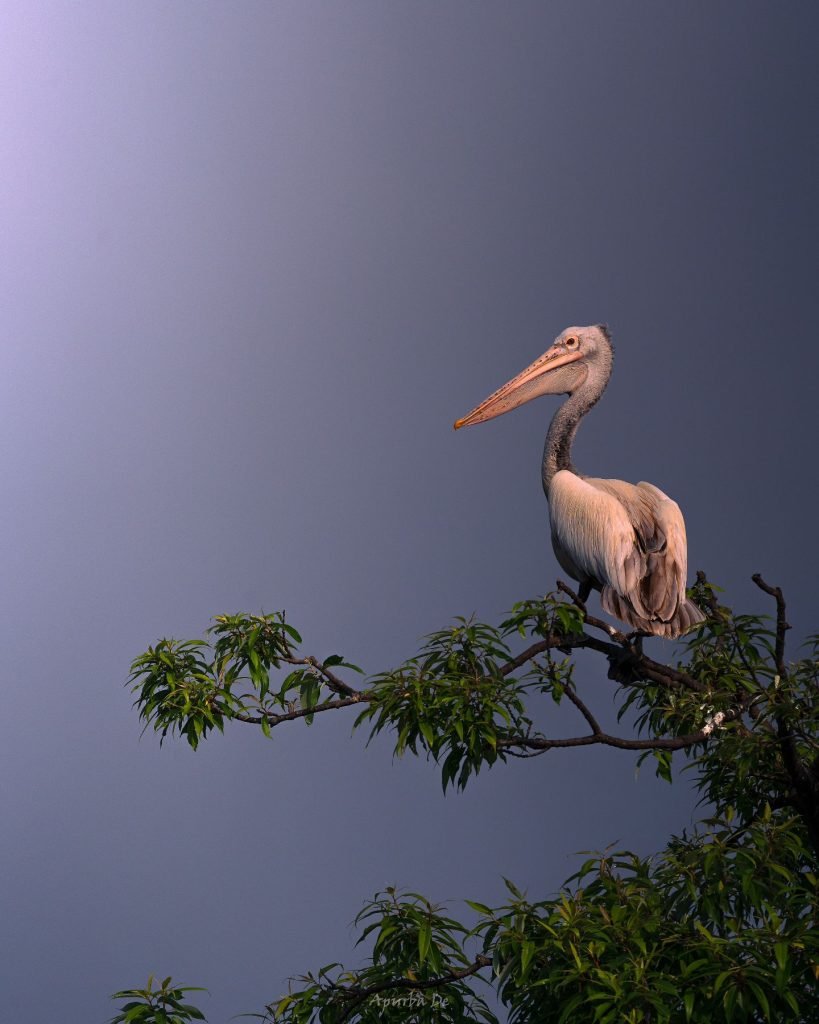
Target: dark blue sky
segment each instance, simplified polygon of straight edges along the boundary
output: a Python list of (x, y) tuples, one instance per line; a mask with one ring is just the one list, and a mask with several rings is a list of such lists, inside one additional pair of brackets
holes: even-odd
[[(0, 990), (7, 1019), (85, 1024), (111, 1016), (108, 993), (158, 973), (212, 989), (202, 1006), (214, 1023), (263, 1006), (294, 973), (338, 959), (355, 963), (350, 922), (366, 897), (390, 882), (443, 898), (502, 899), (501, 873), (536, 895), (552, 892), (575, 867), (573, 852), (614, 842), (649, 852), (690, 821), (695, 800), (683, 780), (669, 790), (625, 753), (571, 750), (483, 774), (464, 795), (442, 796), (435, 766), (391, 759), (388, 744), (349, 740), (350, 718), (276, 730), (273, 743), (238, 726), (197, 752), (141, 733), (124, 684), (130, 660), (161, 635), (197, 636), (217, 612), (285, 608), (315, 656), (340, 651), (374, 672), (414, 654), (418, 637), (472, 611), (494, 621), (517, 599), (549, 590), (558, 574), (538, 472), (543, 435), (557, 400), (541, 400), (491, 424), (454, 434), (452, 422), (533, 359), (567, 324), (608, 321), (618, 349), (611, 386), (578, 435), (576, 464), (591, 474), (654, 482), (678, 500), (687, 518), (691, 571), (702, 566), (746, 610), (769, 610), (748, 578), (757, 570), (786, 589), (795, 642), (815, 627), (817, 149), (816, 4), (743, 2), (379, 3), (11, 3), (0, 11), (0, 158), (3, 184), (0, 247), (3, 628), (0, 819)], [(611, 707), (611, 685), (594, 662), (583, 663), (581, 687), (604, 716)]]

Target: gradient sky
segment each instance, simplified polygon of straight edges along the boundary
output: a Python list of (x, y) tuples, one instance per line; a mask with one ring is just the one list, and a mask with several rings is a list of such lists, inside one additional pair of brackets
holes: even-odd
[[(143, 736), (124, 684), (131, 659), (162, 635), (198, 636), (217, 612), (284, 608), (316, 657), (339, 651), (374, 672), (414, 654), (420, 636), (470, 612), (495, 621), (518, 599), (547, 591), (558, 577), (538, 471), (544, 432), (558, 400), (543, 399), (493, 423), (454, 434), (451, 422), (527, 364), (568, 324), (608, 321), (618, 350), (610, 388), (579, 433), (575, 463), (591, 474), (655, 482), (679, 501), (687, 518), (691, 572), (702, 566), (744, 610), (770, 610), (748, 578), (757, 570), (786, 590), (795, 643), (815, 628), (817, 155), (816, 5), (812, 3), (501, 2), (19, 2), (0, 8), (0, 291), (3, 526), (0, 898), (0, 988), (6, 1020), (87, 1024), (113, 1015), (109, 994), (158, 973), (212, 989), (200, 1002), (212, 1022), (257, 1009), (284, 990), (287, 976), (337, 959), (355, 964), (350, 923), (365, 899), (391, 882), (441, 898), (501, 901), (503, 873), (538, 897), (552, 892), (576, 867), (574, 852), (619, 843), (646, 853), (691, 822), (695, 801), (684, 779), (669, 789), (622, 751), (565, 751), (482, 774), (465, 794), (443, 797), (435, 765), (391, 759), (389, 743), (350, 739), (351, 716), (277, 729), (273, 742), (237, 725), (196, 752)], [(595, 661), (583, 663), (582, 689), (605, 717), (613, 689)]]

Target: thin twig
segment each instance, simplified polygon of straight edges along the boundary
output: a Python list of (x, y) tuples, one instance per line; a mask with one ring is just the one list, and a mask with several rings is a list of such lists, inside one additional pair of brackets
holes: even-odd
[(237, 720), (249, 724), (261, 724), (265, 719), (271, 728), (283, 722), (296, 720), (316, 713), (345, 707), (357, 704), (370, 702), (373, 698), (369, 692), (355, 692), (353, 696), (326, 701), (310, 707), (295, 709), (291, 711), (280, 713), (266, 712), (260, 715), (251, 715), (244, 712), (235, 713), (232, 717)]
[(575, 705), (584, 717), (591, 728), (594, 735), (603, 735), (602, 730), (599, 724), (587, 706), (576, 693), (573, 687), (570, 685), (565, 687), (564, 691), (569, 700)]
[(504, 677), (519, 668), (538, 655), (548, 650), (562, 646), (580, 646), (580, 642), (576, 644), (564, 637), (549, 633), (549, 636), (537, 642), (503, 665), (499, 670), (499, 674)]
[(580, 598), (565, 582), (558, 580), (556, 584), (558, 590), (566, 594), (583, 614), (586, 623), (605, 632), (618, 643), (626, 647), (631, 646), (628, 637), (622, 632), (604, 621), (593, 616), (589, 613), (585, 604)]
[(311, 656), (307, 656), (303, 658), (287, 657), (280, 657), (281, 661), (293, 665), (304, 665), (313, 669), (324, 678), (328, 688), (340, 695), (351, 696), (359, 692), (345, 682), (317, 659)]
[(753, 582), (766, 593), (775, 598), (777, 607), (776, 639), (775, 654), (777, 672), (783, 681), (788, 677), (784, 659), (785, 651), (785, 634), (791, 627), (786, 620), (785, 616), (786, 608), (784, 597), (780, 587), (774, 587), (766, 583), (758, 572), (752, 576)]

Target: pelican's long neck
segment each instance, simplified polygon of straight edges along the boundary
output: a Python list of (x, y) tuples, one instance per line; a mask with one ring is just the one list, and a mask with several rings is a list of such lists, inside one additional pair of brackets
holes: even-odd
[(550, 424), (544, 447), (542, 466), (542, 480), (547, 499), (552, 478), (560, 470), (567, 470), (577, 472), (571, 461), (571, 448), (574, 437), (582, 417), (596, 404), (606, 387), (611, 371), (610, 359), (607, 366), (601, 368), (599, 373), (590, 372), (583, 384), (559, 407)]

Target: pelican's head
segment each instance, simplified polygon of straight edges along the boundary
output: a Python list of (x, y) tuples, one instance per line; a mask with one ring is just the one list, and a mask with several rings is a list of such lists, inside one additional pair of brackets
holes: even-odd
[(612, 347), (607, 327), (602, 324), (583, 327), (571, 327), (564, 330), (547, 351), (519, 374), (482, 402), (464, 417), (454, 422), (455, 429), (492, 419), (542, 395), (570, 394), (582, 386), (590, 375), (603, 377), (603, 387), (610, 373), (612, 357)]

